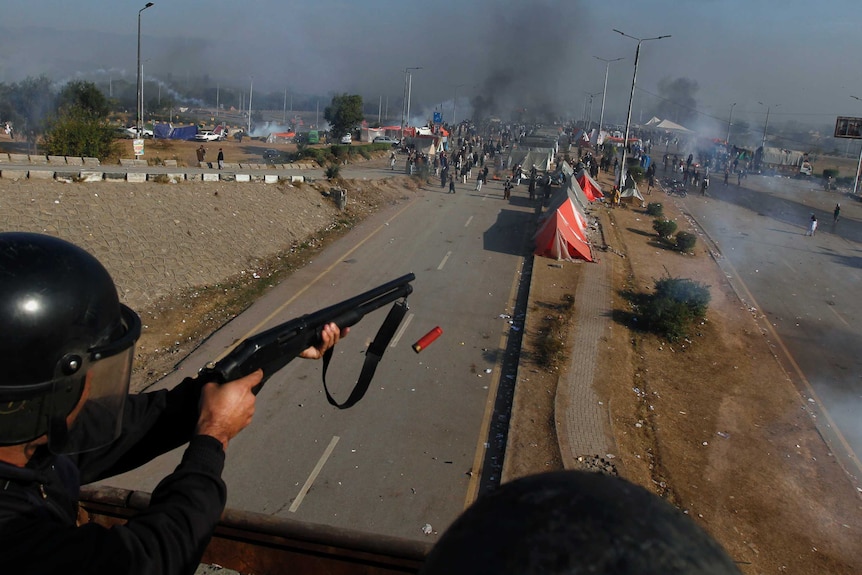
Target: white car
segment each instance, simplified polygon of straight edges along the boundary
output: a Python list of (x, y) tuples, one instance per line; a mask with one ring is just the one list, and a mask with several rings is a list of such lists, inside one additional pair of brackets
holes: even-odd
[(399, 145), (399, 140), (395, 139), (388, 136), (378, 136), (373, 139), (373, 143), (388, 143), (394, 146)]
[(348, 133), (341, 137), (340, 143), (343, 144), (352, 144), (352, 135)]
[(222, 126), (217, 126), (213, 131), (205, 130), (197, 133), (193, 138), (197, 141), (220, 141), (224, 140), (226, 135), (224, 130)]
[[(132, 126), (127, 128), (119, 128), (118, 132), (120, 136), (129, 139), (133, 139), (138, 137), (137, 131), (136, 127)], [(155, 136), (152, 130), (144, 128), (142, 128), (141, 132), (143, 138), (151, 138)]]

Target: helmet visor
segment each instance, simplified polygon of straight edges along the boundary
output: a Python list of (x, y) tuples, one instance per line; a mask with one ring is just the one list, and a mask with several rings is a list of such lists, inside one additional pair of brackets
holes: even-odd
[(126, 332), (119, 338), (107, 345), (91, 350), (84, 388), (77, 406), (67, 418), (68, 432), (64, 440), (49, 433), (51, 450), (57, 453), (79, 453), (93, 450), (106, 446), (120, 436), (125, 403), (128, 396), (135, 342), (139, 337), (141, 327), (139, 317), (130, 309), (122, 305), (122, 314)]

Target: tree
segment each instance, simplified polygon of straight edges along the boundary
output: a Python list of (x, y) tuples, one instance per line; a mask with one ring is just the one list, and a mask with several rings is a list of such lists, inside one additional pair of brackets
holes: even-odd
[(48, 121), (44, 137), (43, 145), (47, 154), (52, 155), (106, 158), (114, 152), (115, 140), (114, 129), (102, 119), (93, 117), (88, 111), (77, 107), (64, 108), (55, 118)]
[(58, 110), (75, 109), (86, 115), (96, 118), (105, 118), (109, 112), (108, 100), (94, 83), (83, 81), (73, 81), (66, 84), (58, 95), (57, 102)]
[(352, 132), (362, 121), (364, 117), (362, 110), (363, 106), (362, 97), (358, 95), (349, 95), (345, 93), (339, 96), (334, 96), (330, 105), (325, 108), (324, 114), (324, 118), (330, 123), (332, 132), (335, 137), (340, 137)]

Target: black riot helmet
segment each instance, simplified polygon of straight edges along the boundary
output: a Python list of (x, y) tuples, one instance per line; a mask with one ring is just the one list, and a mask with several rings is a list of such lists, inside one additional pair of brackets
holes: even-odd
[(63, 453), (81, 452), (107, 445), (119, 434), (125, 400), (128, 393), (134, 345), (140, 334), (141, 324), (136, 313), (119, 302), (116, 289), (110, 275), (97, 259), (79, 247), (55, 237), (32, 233), (0, 233), (0, 445), (13, 445), (28, 442), (47, 434), (52, 451)]

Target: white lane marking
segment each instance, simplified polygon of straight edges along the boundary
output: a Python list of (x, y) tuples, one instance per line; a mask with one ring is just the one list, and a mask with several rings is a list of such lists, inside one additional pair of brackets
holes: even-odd
[(308, 492), (334, 449), (339, 440), (339, 436), (334, 436), (314, 468), (289, 509), (290, 512), (296, 512)]
[(449, 251), (438, 266), (437, 270), (442, 270), (446, 263), (449, 257), (450, 257), (452, 253), (453, 252)]
[(397, 344), (408, 326), (412, 320), (415, 314), (409, 314), (404, 322), (394, 337), (389, 347), (394, 348)]
[(464, 226), (464, 227), (468, 227), (472, 221), (473, 217), (472, 215), (471, 215), (466, 222)]
[(828, 305), (827, 306), (836, 316), (841, 322), (845, 324), (849, 329), (850, 325), (844, 318), (835, 308), (834, 306)]

